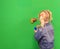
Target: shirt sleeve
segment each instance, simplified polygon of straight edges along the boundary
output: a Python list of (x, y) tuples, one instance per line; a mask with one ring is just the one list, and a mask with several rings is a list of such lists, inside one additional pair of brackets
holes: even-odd
[(39, 40), (42, 36), (42, 30), (40, 29), (39, 28), (35, 34), (35, 38), (38, 42)]

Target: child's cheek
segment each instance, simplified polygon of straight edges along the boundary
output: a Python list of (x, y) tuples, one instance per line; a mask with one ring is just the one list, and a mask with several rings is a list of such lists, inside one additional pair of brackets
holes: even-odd
[(40, 16), (40, 20), (44, 19), (42, 18), (44, 17)]
[(44, 16), (43, 12), (40, 16)]

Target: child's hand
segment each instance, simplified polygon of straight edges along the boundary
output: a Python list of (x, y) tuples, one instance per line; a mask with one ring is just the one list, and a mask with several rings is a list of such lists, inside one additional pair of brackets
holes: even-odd
[(37, 31), (38, 30), (34, 30), (35, 34)]
[(34, 32), (36, 33), (37, 32), (37, 28), (35, 26), (34, 28)]
[(41, 20), (41, 27), (44, 27), (45, 23), (44, 20)]

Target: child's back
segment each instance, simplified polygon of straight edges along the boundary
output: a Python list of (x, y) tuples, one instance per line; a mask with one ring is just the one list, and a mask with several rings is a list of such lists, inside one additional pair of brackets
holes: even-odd
[(54, 33), (52, 25), (49, 23), (45, 24), (45, 25), (46, 26), (38, 28), (38, 30), (35, 34), (35, 37), (38, 42), (39, 45), (41, 49), (52, 49), (54, 46)]

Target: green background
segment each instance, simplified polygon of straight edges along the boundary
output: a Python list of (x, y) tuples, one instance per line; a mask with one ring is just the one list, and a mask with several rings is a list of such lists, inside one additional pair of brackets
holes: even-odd
[(54, 43), (54, 49), (60, 49), (60, 0), (0, 0), (0, 49), (39, 49), (38, 45), (35, 39), (34, 38), (34, 26), (35, 26), (41, 22), (38, 21), (33, 24), (30, 23), (30, 19), (34, 17), (37, 18), (38, 18), (38, 13), (42, 10), (48, 9), (52, 11), (53, 15), (53, 19), (52, 23), (54, 27), (54, 34), (55, 38)]

